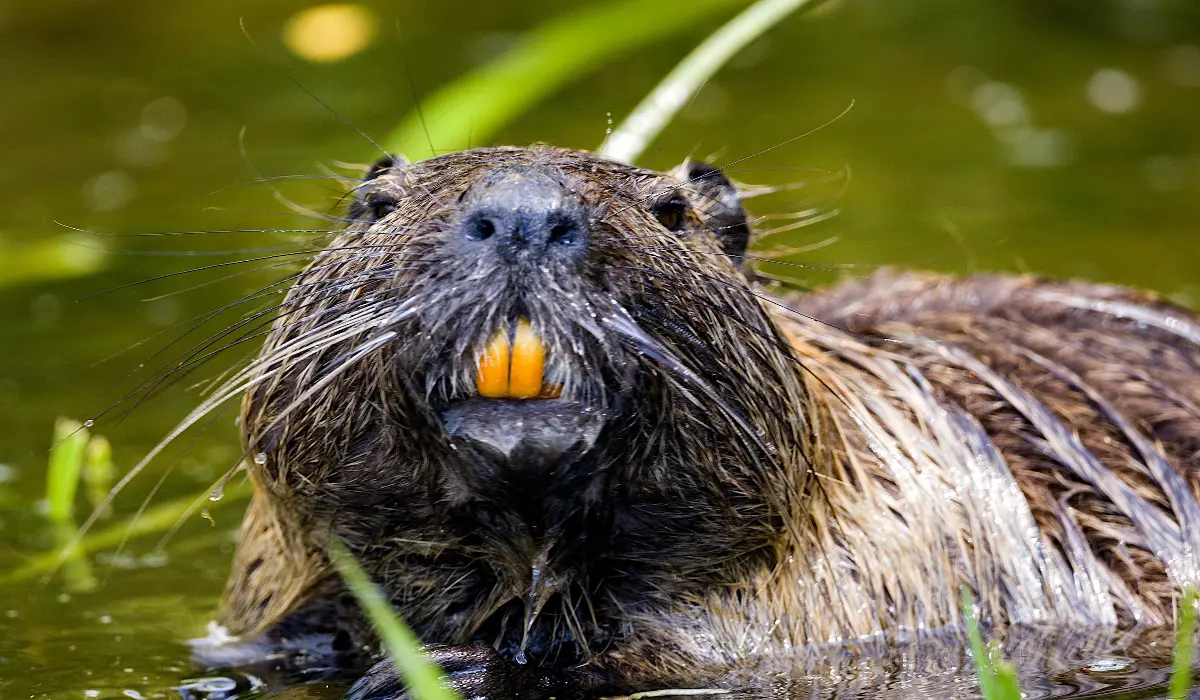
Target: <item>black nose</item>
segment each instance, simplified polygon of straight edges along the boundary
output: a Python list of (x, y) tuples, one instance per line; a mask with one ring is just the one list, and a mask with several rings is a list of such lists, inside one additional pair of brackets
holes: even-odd
[(556, 178), (549, 174), (535, 170), (510, 170), (492, 173), (471, 188), (462, 201), (457, 231), (460, 242), (471, 256), (493, 256), (507, 264), (577, 263), (583, 259), (588, 243), (588, 217), (582, 201)]

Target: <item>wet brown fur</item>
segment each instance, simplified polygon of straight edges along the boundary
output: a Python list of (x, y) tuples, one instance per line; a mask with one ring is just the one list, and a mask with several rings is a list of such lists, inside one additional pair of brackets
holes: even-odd
[[(959, 623), (958, 589), (964, 581), (980, 593), (982, 616), (1002, 623), (1051, 622), (1061, 626), (1161, 624), (1171, 621), (1179, 584), (1197, 582), (1197, 532), (1187, 528), (1200, 488), (1200, 324), (1191, 313), (1129, 289), (1026, 277), (950, 277), (892, 272), (787, 299), (771, 297), (745, 277), (714, 232), (721, 210), (696, 184), (574, 151), (538, 147), (467, 151), (389, 170), (362, 187), (360, 210), (387, 196), (396, 210), (350, 226), (301, 277), (258, 362), (247, 374), (243, 422), (255, 488), (220, 617), (233, 633), (251, 637), (340, 594), (322, 550), (331, 533), (346, 541), (426, 642), (526, 644), (540, 664), (586, 664), (618, 680), (697, 678), (772, 655), (907, 629), (928, 630)], [(457, 471), (425, 400), (455, 388), (427, 378), (452, 374), (437, 358), (478, 353), (502, 311), (480, 307), (395, 312), (440, 284), (436, 240), (461, 194), (489, 168), (531, 165), (558, 171), (597, 212), (587, 284), (607, 291), (653, 340), (703, 380), (710, 393), (657, 360), (615, 346), (574, 368), (627, 365), (637, 372), (638, 416), (596, 448), (599, 476), (580, 482), (579, 502), (530, 530), (497, 502), (479, 506), (478, 487)], [(687, 231), (669, 232), (650, 214), (654, 203), (677, 192), (689, 202)], [(538, 321), (553, 353), (565, 354), (582, 321)], [(323, 384), (342, 360), (375, 337), (379, 343)], [(435, 312), (457, 315), (455, 332), (443, 336)], [(596, 314), (616, 313), (586, 291), (580, 293)], [(458, 514), (490, 508), (486, 527)], [(535, 584), (530, 571), (540, 565), (551, 582)], [(343, 622), (355, 635), (370, 639), (361, 623)], [(610, 389), (598, 384), (578, 389), (599, 396)]]

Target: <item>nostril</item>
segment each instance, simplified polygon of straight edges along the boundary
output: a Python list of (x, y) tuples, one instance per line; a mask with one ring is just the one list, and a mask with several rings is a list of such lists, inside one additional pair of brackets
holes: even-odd
[(472, 185), (460, 203), (458, 216), (450, 222), (449, 236), (464, 246), (463, 252), (487, 260), (494, 260), (507, 265), (539, 265), (543, 263), (577, 264), (586, 257), (590, 236), (591, 219), (586, 204), (579, 195), (565, 186), (558, 177), (531, 169), (499, 169)]
[(574, 243), (576, 230), (573, 225), (566, 223), (559, 223), (552, 226), (548, 238), (549, 243), (569, 244)]
[(496, 233), (496, 223), (490, 218), (482, 217), (475, 220), (472, 226), (468, 226), (466, 233), (467, 237), (474, 240), (486, 240)]

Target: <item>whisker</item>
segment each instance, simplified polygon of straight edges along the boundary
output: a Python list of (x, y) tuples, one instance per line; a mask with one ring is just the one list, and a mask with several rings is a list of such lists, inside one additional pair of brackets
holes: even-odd
[(76, 299), (76, 303), (86, 301), (132, 287), (203, 271), (267, 260), (305, 256), (315, 257), (327, 252), (371, 250), (400, 250), (405, 243), (392, 243), (390, 244), (368, 244), (310, 249), (255, 257), (239, 260), (216, 263), (150, 277), (134, 282), (128, 283)]
[[(270, 331), (254, 332), (272, 324), (276, 319), (270, 315), (286, 307), (305, 308), (307, 299), (322, 294), (323, 289), (289, 299), (279, 304), (261, 310), (205, 338), (160, 368), (153, 377), (146, 379), (115, 403), (93, 417), (98, 420), (136, 396), (140, 397), (119, 416), (117, 420), (122, 420), (154, 394), (172, 384), (208, 360), (235, 346), (265, 335)], [(220, 313), (246, 302), (266, 295), (280, 292), (271, 288), (286, 284), (289, 278), (285, 278), (227, 305), (201, 315), (201, 321), (150, 356), (147, 361), (157, 357)], [(259, 324), (246, 331), (241, 338), (207, 354), (200, 354), (222, 338), (230, 335), (260, 319), (264, 319)], [(180, 372), (184, 373), (163, 386), (165, 381)], [(378, 270), (363, 276), (368, 282)], [(318, 283), (302, 283), (292, 287), (324, 284)], [(385, 276), (390, 276), (394, 271), (388, 267)], [(176, 364), (173, 369), (166, 369), (172, 364)]]
[(99, 237), (154, 237), (200, 235), (239, 234), (339, 234), (345, 229), (275, 228), (249, 229), (250, 228), (199, 230), (112, 233), (101, 232), (74, 226), (54, 219), (55, 224), (66, 229)]
[[(252, 215), (257, 216), (278, 216), (298, 218), (313, 218), (306, 215), (302, 215), (292, 211), (282, 211), (271, 209), (253, 209), (212, 206), (206, 206), (201, 211)], [(336, 224), (349, 225), (357, 222), (357, 219), (329, 214), (322, 214), (319, 219), (325, 221)], [(337, 229), (339, 233), (345, 229)]]
[[(776, 150), (824, 129), (840, 120), (852, 110), (856, 101), (852, 100), (843, 111), (831, 119), (820, 125), (803, 133), (785, 140), (774, 145), (760, 150), (726, 164), (723, 169), (742, 163), (772, 151)], [(674, 192), (687, 185), (709, 177), (709, 172), (696, 177), (685, 180), (668, 188), (667, 192)], [(662, 193), (654, 193), (641, 198), (636, 205), (643, 205), (651, 198)], [(629, 205), (626, 210), (631, 208), (635, 205)]]
[[(771, 343), (783, 353), (784, 357), (794, 364), (829, 391), (829, 395), (845, 404), (844, 398), (827, 384), (824, 379), (793, 354), (794, 349), (788, 344), (750, 324), (734, 311), (723, 311), (722, 317), (735, 322), (746, 330)], [(864, 338), (862, 334), (839, 327), (801, 313), (783, 304), (749, 290), (730, 285), (762, 300), (774, 303), (795, 316), (812, 321), (860, 339)], [(685, 296), (677, 290), (667, 288), (663, 290), (673, 295), (680, 301), (693, 303), (697, 301), (707, 303), (704, 299)], [(656, 274), (654, 270), (639, 268), (630, 268), (652, 275)], [(714, 305), (709, 304), (710, 308), (717, 310)], [(847, 408), (852, 408), (847, 404)]]
[(255, 185), (285, 181), (326, 181), (349, 182), (358, 182), (361, 178), (331, 174), (289, 174), (287, 175), (277, 175), (269, 176), (261, 175), (214, 190), (210, 194), (221, 194), (228, 191)]
[(759, 230), (755, 232), (755, 242), (771, 236), (811, 226), (836, 217), (840, 214), (840, 210), (834, 209), (823, 214), (814, 215), (802, 220), (788, 224), (765, 230)]
[[(261, 310), (238, 322), (210, 336), (185, 352), (186, 357), (176, 358), (177, 366), (154, 379), (145, 381), (134, 393), (143, 390), (147, 392), (130, 411), (149, 397), (151, 391), (157, 391), (157, 384), (177, 373), (183, 371), (185, 376), (208, 360), (237, 345), (267, 334), (270, 326), (277, 318), (268, 316), (285, 308), (291, 313), (298, 308), (303, 309), (307, 304), (294, 305), (296, 301), (307, 301), (309, 297), (320, 297), (327, 291), (323, 288), (304, 296), (287, 300), (278, 305)], [(218, 341), (251, 324), (260, 321), (246, 332), (254, 335), (245, 335), (228, 344), (208, 353), (200, 354)], [(348, 301), (325, 310), (326, 312), (358, 303), (357, 299)], [(147, 389), (146, 383), (156, 383)], [(264, 328), (268, 328), (260, 333), (253, 332)], [(286, 329), (288, 324), (279, 328)]]
[[(688, 248), (689, 253), (730, 258), (739, 258), (753, 262), (790, 267), (795, 267), (825, 272), (833, 272), (860, 267), (855, 264), (816, 264), (793, 261), (781, 260), (757, 256), (733, 254), (721, 251), (709, 251), (695, 250)], [(626, 244), (627, 248), (642, 250), (680, 250), (681, 247), (647, 245), (643, 244)], [(807, 248), (815, 249), (829, 245), (836, 241), (838, 237), (833, 237)]]
[[(177, 438), (217, 408), (251, 388), (272, 379), (293, 364), (373, 328), (395, 322), (416, 311), (410, 306), (398, 309), (381, 316), (375, 308), (365, 317), (360, 312), (340, 317), (316, 338), (304, 335), (258, 358), (228, 381), (199, 405), (113, 486), (62, 550), (58, 559), (46, 576), (51, 577), (78, 546), (81, 539), (107, 509), (119, 493), (156, 457)], [(304, 392), (303, 398), (325, 386), (355, 362), (396, 337), (396, 331), (386, 331), (353, 350), (341, 366)], [(275, 419), (274, 423), (286, 415), (286, 411)]]
[[(796, 315), (826, 326), (832, 329), (857, 337), (863, 337), (858, 333), (806, 315), (790, 307), (781, 301), (772, 297), (758, 293), (750, 289), (726, 281), (711, 275), (703, 273), (698, 270), (693, 270), (692, 272), (708, 280), (746, 293), (765, 302), (769, 303)], [(663, 278), (675, 282), (667, 274), (647, 268), (641, 268), (629, 266), (614, 266)]]
[(162, 257), (183, 258), (206, 257), (224, 257), (251, 254), (255, 255), (285, 251), (292, 247), (296, 244), (285, 244), (256, 248), (233, 249), (223, 250), (185, 250), (181, 251), (169, 250), (127, 248), (108, 248), (76, 243), (81, 247), (96, 250), (102, 250), (109, 254), (143, 257)]
[[(145, 359), (153, 359), (188, 335), (209, 320), (220, 313), (251, 300), (257, 295), (277, 292), (267, 292), (271, 287), (283, 284), (298, 277), (302, 272), (296, 272), (268, 286), (214, 310), (207, 311), (175, 323), (133, 343), (97, 361), (88, 367), (93, 368), (110, 361), (164, 334), (177, 329), (186, 324), (200, 321), (193, 328), (185, 332)], [(159, 297), (153, 297), (141, 300), (145, 302), (152, 301), (172, 295), (177, 293), (170, 293)], [(256, 271), (282, 266), (284, 262), (260, 268)], [(216, 281), (226, 280), (237, 275), (232, 275)], [(192, 288), (198, 288), (211, 283), (205, 283)]]
[(281, 62), (273, 61), (271, 56), (255, 41), (246, 28), (244, 18), (239, 18), (239, 26), (246, 40), (259, 51), (266, 60), (282, 70), (289, 81), (330, 113), (349, 127), (370, 144), (380, 151), (384, 156), (389, 158), (394, 157), (390, 153), (364, 131), (345, 116), (310, 90), (292, 75), (290, 68)]
[[(243, 270), (209, 280), (177, 290), (141, 299), (142, 302), (152, 302), (167, 298), (183, 295), (206, 287), (233, 279), (292, 265), (292, 261), (284, 261), (266, 265), (249, 270)], [(297, 272), (283, 279), (293, 279), (303, 272)]]
[(835, 244), (839, 242), (841, 237), (838, 235), (833, 235), (811, 244), (800, 246), (793, 246), (765, 251), (763, 256), (754, 259), (769, 264), (779, 264), (785, 262), (775, 257), (766, 257), (765, 253), (769, 253), (773, 256), (785, 257), (790, 256), (800, 255), (824, 248)]
[(113, 557), (104, 578), (105, 583), (115, 567), (115, 561), (124, 551), (129, 539), (137, 524), (149, 506), (155, 496), (179, 464), (182, 458), (216, 422), (219, 418), (227, 413), (229, 408), (227, 405), (214, 415), (210, 417), (207, 423), (199, 429), (193, 438), (183, 449), (180, 454), (163, 472), (150, 491), (140, 504), (138, 508), (128, 521), (128, 526), (113, 552)]

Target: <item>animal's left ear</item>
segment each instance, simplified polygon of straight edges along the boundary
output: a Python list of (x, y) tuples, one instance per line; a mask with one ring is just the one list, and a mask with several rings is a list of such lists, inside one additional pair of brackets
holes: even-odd
[(695, 208), (702, 213), (709, 226), (720, 237), (723, 251), (731, 256), (732, 263), (740, 265), (748, 244), (750, 232), (737, 188), (718, 168), (700, 161), (687, 161), (677, 168), (676, 175), (695, 196)]
[(396, 201), (389, 196), (373, 191), (369, 183), (391, 170), (402, 167), (408, 163), (402, 159), (391, 156), (385, 156), (370, 166), (364, 174), (363, 179), (356, 188), (354, 196), (347, 210), (347, 218), (353, 220), (375, 221), (382, 218), (396, 208)]

